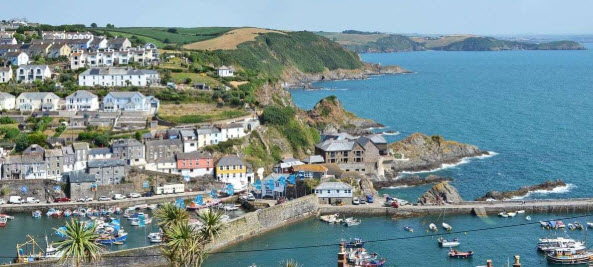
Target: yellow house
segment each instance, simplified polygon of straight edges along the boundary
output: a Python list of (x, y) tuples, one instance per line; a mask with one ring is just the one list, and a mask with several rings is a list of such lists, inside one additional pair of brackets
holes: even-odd
[(70, 47), (65, 43), (58, 43), (54, 44), (50, 47), (48, 55), (49, 58), (57, 58), (61, 56), (69, 56), (71, 53), (72, 52)]
[(235, 190), (241, 190), (245, 189), (248, 185), (247, 170), (247, 166), (238, 156), (234, 155), (228, 155), (221, 158), (216, 165), (216, 176), (219, 181), (232, 184)]

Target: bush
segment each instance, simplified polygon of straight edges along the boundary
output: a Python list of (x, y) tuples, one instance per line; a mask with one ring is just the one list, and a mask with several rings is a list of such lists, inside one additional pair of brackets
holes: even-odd
[(0, 120), (0, 124), (13, 124), (17, 122), (13, 119), (9, 117), (1, 117)]
[(265, 106), (263, 113), (263, 117), (264, 123), (267, 123), (275, 125), (280, 125), (280, 126), (288, 124), (292, 119), (296, 113), (294, 109), (290, 107), (283, 107), (283, 108), (276, 106)]

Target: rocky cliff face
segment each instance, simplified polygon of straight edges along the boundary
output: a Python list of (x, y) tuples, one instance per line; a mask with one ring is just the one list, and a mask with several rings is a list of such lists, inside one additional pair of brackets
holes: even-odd
[(504, 192), (496, 191), (491, 191), (486, 194), (482, 197), (475, 199), (478, 201), (486, 201), (490, 199), (497, 200), (502, 200), (511, 199), (515, 197), (524, 197), (530, 192), (542, 190), (545, 191), (550, 191), (558, 187), (562, 187), (567, 185), (561, 180), (554, 181), (547, 181), (541, 184), (530, 186), (524, 186), (517, 190)]
[(477, 147), (472, 145), (464, 144), (453, 141), (446, 140), (440, 136), (429, 136), (419, 133), (415, 133), (403, 139), (390, 145), (390, 148), (393, 152), (396, 159), (401, 158), (405, 160), (396, 160), (392, 166), (393, 172), (410, 171), (417, 171), (434, 169), (442, 167), (442, 164), (458, 163), (463, 157), (471, 157), (483, 155), (487, 155), (489, 152), (481, 150)]
[(452, 186), (449, 182), (445, 181), (438, 184), (433, 187), (428, 191), (420, 197), (418, 203), (425, 205), (440, 205), (446, 203), (458, 203), (463, 201), (459, 193), (456, 188)]
[(392, 66), (382, 66), (379, 64), (375, 64), (365, 63), (363, 67), (356, 69), (347, 69), (325, 70), (324, 72), (316, 73), (306, 73), (294, 68), (287, 68), (282, 75), (282, 79), (286, 87), (303, 87), (312, 88), (311, 83), (321, 81), (342, 80), (365, 79), (372, 75), (394, 74), (398, 74), (411, 73), (411, 72), (399, 66), (394, 65)]
[(396, 179), (392, 179), (394, 178), (378, 181), (372, 181), (375, 188), (395, 187), (400, 186), (417, 186), (426, 184), (430, 184), (439, 183), (445, 181), (453, 181), (453, 179), (448, 177), (443, 177), (435, 175), (429, 175), (428, 177), (422, 178), (418, 176), (410, 176), (402, 178)]
[(342, 104), (336, 96), (328, 96), (317, 103), (312, 110), (306, 112), (311, 122), (324, 131), (329, 132), (339, 130), (341, 131), (356, 132), (373, 127), (382, 127), (384, 126), (370, 119), (359, 118), (354, 114), (345, 110)]

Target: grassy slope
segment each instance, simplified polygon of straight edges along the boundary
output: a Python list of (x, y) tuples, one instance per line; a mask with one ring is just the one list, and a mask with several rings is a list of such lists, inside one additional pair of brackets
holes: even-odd
[(186, 44), (196, 42), (213, 38), (218, 36), (233, 29), (229, 27), (207, 27), (185, 28), (176, 28), (178, 33), (171, 33), (166, 31), (170, 28), (162, 27), (123, 27), (121, 28), (98, 28), (98, 30), (106, 30), (115, 35), (119, 32), (131, 34), (138, 36), (147, 37), (163, 42), (168, 38), (169, 43), (178, 44)]

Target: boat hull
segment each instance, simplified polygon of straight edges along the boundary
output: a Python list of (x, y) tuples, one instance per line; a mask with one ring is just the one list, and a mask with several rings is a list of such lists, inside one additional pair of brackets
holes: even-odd
[(104, 244), (112, 244), (115, 242), (123, 242), (127, 240), (127, 234), (124, 235), (108, 239), (101, 239), (97, 240), (97, 243)]

